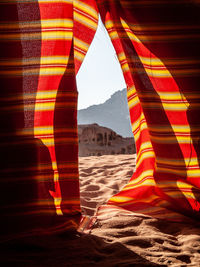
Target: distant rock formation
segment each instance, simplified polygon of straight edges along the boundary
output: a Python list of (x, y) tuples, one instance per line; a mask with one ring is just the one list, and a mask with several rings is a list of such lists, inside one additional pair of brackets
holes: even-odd
[(114, 131), (124, 137), (131, 137), (133, 136), (131, 128), (130, 118), (128, 105), (127, 100), (127, 89), (123, 89), (123, 90), (115, 92), (107, 101), (102, 104), (90, 106), (90, 107), (78, 111), (78, 124), (88, 124), (97, 123), (98, 125), (111, 128)]
[(134, 138), (124, 138), (112, 130), (108, 128), (99, 126), (98, 124), (91, 124), (87, 125), (79, 125), (78, 127), (79, 145), (79, 155), (80, 157), (87, 156), (94, 156), (122, 154), (132, 154), (136, 152), (135, 147)]

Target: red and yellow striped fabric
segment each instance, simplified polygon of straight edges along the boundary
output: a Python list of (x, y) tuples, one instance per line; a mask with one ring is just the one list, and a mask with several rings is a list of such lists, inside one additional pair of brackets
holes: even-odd
[[(180, 213), (199, 219), (200, 201), (200, 120), (200, 93), (199, 89), (200, 77), (200, 55), (199, 51), (200, 37), (200, 20), (198, 14), (200, 7), (198, 3), (183, 1), (153, 1), (99, 0), (98, 4), (101, 15), (117, 53), (127, 85), (127, 94), (133, 133), (136, 141), (137, 153), (136, 171), (130, 181), (120, 193), (112, 197), (108, 204), (118, 206), (133, 211), (153, 216), (175, 220), (182, 219)], [(108, 213), (109, 206), (103, 209)]]
[(1, 106), (0, 110), (1, 130), (1, 177), (0, 181), (1, 195), (1, 234), (6, 237), (24, 233), (58, 231), (70, 228), (77, 228), (80, 218), (80, 205), (78, 171), (78, 146), (77, 123), (77, 92), (75, 74), (78, 70), (96, 31), (98, 20), (98, 15), (94, 1), (49, 0), (0, 1), (1, 19), (1, 39), (0, 43), (1, 62), (0, 66), (1, 84)]
[(121, 192), (111, 198), (108, 203), (100, 212), (107, 212), (112, 207), (141, 213), (166, 219), (177, 220), (183, 219), (180, 214), (199, 219), (200, 201), (200, 103), (199, 83), (200, 79), (200, 54), (199, 50), (200, 36), (199, 1), (173, 0), (60, 0), (0, 0), (1, 31), (0, 48), (0, 71), (1, 87), (0, 96), (1, 100), (0, 117), (1, 132), (0, 145), (1, 152), (0, 185), (1, 194), (0, 201), (1, 220), (0, 231), (6, 237), (19, 233), (54, 231), (77, 227), (80, 215), (78, 168), (77, 113), (77, 91), (75, 78), (96, 31), (99, 12), (111, 38), (122, 68), (127, 86), (127, 93), (133, 132), (136, 141), (137, 153), (137, 162), (136, 171), (130, 181)]

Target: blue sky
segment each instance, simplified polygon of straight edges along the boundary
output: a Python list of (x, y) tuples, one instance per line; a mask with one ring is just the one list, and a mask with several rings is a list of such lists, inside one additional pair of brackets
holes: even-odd
[(77, 85), (79, 94), (78, 103), (78, 109), (82, 109), (94, 104), (99, 104), (104, 102), (116, 91), (121, 90), (126, 87), (122, 72), (114, 49), (112, 46), (110, 39), (101, 21), (100, 20), (97, 31), (94, 38), (81, 67), (77, 75)]

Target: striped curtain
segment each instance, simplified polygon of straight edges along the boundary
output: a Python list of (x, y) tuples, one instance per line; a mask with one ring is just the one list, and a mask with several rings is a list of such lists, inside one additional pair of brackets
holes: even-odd
[(1, 21), (0, 28), (1, 33), (0, 42), (0, 73), (1, 85), (0, 96), (1, 100), (0, 113), (1, 136), (0, 143), (1, 166), (0, 171), (0, 211), (1, 215), (0, 226), (0, 233), (6, 238), (16, 235), (59, 231), (78, 227), (80, 216), (80, 205), (78, 171), (78, 145), (77, 122), (77, 92), (75, 76), (81, 64), (96, 31), (98, 19), (97, 9), (94, 0), (68, 0), (10, 0), (8, 1), (0, 1), (0, 17)]
[[(199, 87), (200, 81), (200, 19), (199, 15), (200, 5), (199, 1), (169, 0), (129, 0), (98, 0), (99, 9), (103, 20), (118, 56), (127, 86), (127, 94), (133, 133), (136, 141), (137, 153), (136, 171), (130, 181), (120, 193), (112, 197), (108, 204), (117, 206), (124, 209), (166, 219), (181, 220), (181, 214), (200, 219), (200, 201), (200, 91)], [(110, 206), (104, 207), (104, 212), (108, 212)]]
[(75, 78), (96, 31), (99, 12), (109, 34), (119, 59), (127, 86), (127, 93), (132, 127), (137, 149), (137, 162), (136, 171), (130, 181), (120, 193), (112, 197), (104, 208), (105, 213), (112, 206), (165, 219), (180, 220), (181, 214), (199, 219), (200, 199), (200, 94), (199, 88), (200, 80), (200, 22), (199, 16), (200, 6), (197, 0), (133, 0), (7, 0), (0, 0), (0, 34), (0, 68), (1, 90), (0, 123), (1, 127), (0, 150), (1, 159), (0, 178), (1, 201), (0, 210), (1, 214), (0, 231), (6, 237), (24, 233), (33, 233), (59, 231), (78, 227), (80, 216), (78, 169), (77, 111), (77, 91)]

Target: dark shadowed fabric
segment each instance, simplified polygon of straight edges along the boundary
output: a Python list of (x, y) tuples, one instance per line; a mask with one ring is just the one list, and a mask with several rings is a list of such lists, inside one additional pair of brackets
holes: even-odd
[(100, 211), (108, 213), (110, 207), (118, 208), (171, 220), (182, 220), (182, 214), (194, 218), (199, 218), (200, 200), (200, 94), (199, 90), (200, 78), (200, 21), (199, 17), (200, 5), (197, 1), (171, 0), (132, 0), (42, 0), (4, 1), (0, 2), (1, 34), (0, 45), (0, 67), (1, 89), (0, 123), (1, 127), (0, 140), (1, 163), (0, 190), (1, 233), (6, 236), (24, 232), (57, 231), (78, 226), (80, 211), (78, 171), (77, 109), (77, 91), (75, 78), (96, 31), (99, 12), (111, 39), (119, 59), (127, 86), (127, 93), (132, 127), (137, 149), (137, 162), (136, 171), (130, 181), (120, 193), (112, 197)]
[(77, 72), (97, 28), (98, 17), (95, 7), (89, 6), (90, 1), (38, 1), (0, 1), (1, 36), (0, 47), (1, 62), (0, 67), (1, 88), (0, 92), (1, 96), (0, 118), (1, 130), (0, 147), (1, 163), (0, 190), (1, 234), (5, 237), (13, 236), (18, 234), (32, 232), (36, 233), (58, 231), (65, 229), (78, 227), (80, 216), (80, 208), (78, 170), (77, 102), (77, 91), (75, 77), (75, 60)]

